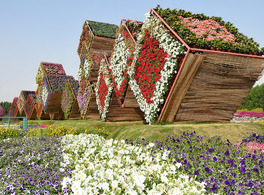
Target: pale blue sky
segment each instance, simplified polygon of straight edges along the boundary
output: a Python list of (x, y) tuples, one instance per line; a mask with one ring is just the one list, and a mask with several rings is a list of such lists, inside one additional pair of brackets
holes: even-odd
[(35, 78), (40, 62), (44, 61), (58, 63), (62, 64), (67, 74), (76, 77), (79, 64), (79, 59), (77, 53), (77, 49), (83, 24), (86, 19), (116, 24), (119, 25), (121, 19), (145, 20), (143, 15), (158, 4), (163, 8), (172, 8), (183, 9), (197, 13), (203, 13), (209, 16), (220, 16), (226, 21), (232, 22), (241, 32), (257, 41), (264, 48), (264, 22), (263, 18), (264, 0), (223, 0), (219, 1), (209, 0), (135, 0), (128, 1), (120, 0), (44, 0), (0, 0), (0, 6), (1, 10), (0, 15), (0, 101), (12, 101), (13, 97), (18, 96), (21, 90), (36, 90), (37, 86), (35, 82)]

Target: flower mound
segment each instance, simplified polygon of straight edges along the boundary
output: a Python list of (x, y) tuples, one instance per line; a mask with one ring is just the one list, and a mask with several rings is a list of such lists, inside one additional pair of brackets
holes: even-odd
[(111, 80), (108, 69), (107, 70), (107, 65), (104, 59), (103, 58), (100, 64), (100, 67), (98, 75), (98, 78), (95, 89), (96, 97), (96, 102), (98, 106), (98, 109), (100, 114), (101, 120), (105, 121), (109, 106), (110, 106), (111, 97), (113, 89), (112, 81)]
[(67, 188), (72, 190), (74, 194), (100, 194), (112, 192), (115, 194), (198, 194), (205, 194), (204, 183), (197, 182), (188, 176), (179, 173), (180, 163), (174, 163), (168, 160), (169, 151), (164, 151), (164, 153), (158, 152), (152, 156), (149, 151), (153, 148), (154, 144), (150, 144), (146, 147), (139, 147), (125, 144), (125, 140), (120, 142), (112, 139), (106, 141), (104, 138), (97, 135), (91, 135), (82, 134), (78, 135), (67, 135), (62, 138), (63, 150), (63, 158), (64, 162), (60, 165), (67, 168), (73, 161), (72, 170), (72, 177), (64, 177), (62, 184), (63, 188)]
[(161, 105), (164, 103), (164, 96), (167, 91), (170, 80), (177, 71), (176, 71), (178, 63), (177, 60), (179, 56), (185, 54), (184, 48), (178, 41), (174, 39), (156, 17), (151, 16), (150, 14), (146, 14), (146, 19), (141, 28), (141, 32), (138, 36), (136, 49), (135, 49), (133, 62), (128, 72), (130, 79), (129, 83), (140, 106), (140, 108), (145, 114), (146, 121), (151, 124), (155, 121)]

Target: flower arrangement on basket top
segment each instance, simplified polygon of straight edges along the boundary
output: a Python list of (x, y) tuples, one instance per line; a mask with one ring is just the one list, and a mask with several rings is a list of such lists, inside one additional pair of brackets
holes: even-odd
[(113, 87), (111, 77), (109, 73), (105, 59), (102, 59), (100, 65), (100, 67), (98, 75), (98, 79), (95, 87), (96, 101), (98, 108), (101, 120), (105, 121), (106, 120), (106, 116), (108, 112), (108, 107), (109, 109), (112, 94), (113, 90)]
[(261, 46), (251, 38), (250, 38), (239, 32), (237, 28), (233, 26), (233, 23), (223, 21), (221, 17), (209, 17), (202, 14), (194, 14), (181, 9), (180, 10), (174, 9), (173, 10), (167, 9), (157, 8), (156, 11), (170, 26), (189, 46), (194, 47), (194, 45), (198, 46), (199, 48), (208, 49), (212, 48), (217, 49), (224, 51), (249, 54), (251, 52), (259, 55), (263, 55), (264, 48), (258, 48)]
[(45, 76), (52, 75), (66, 75), (65, 71), (62, 65), (63, 64), (59, 64), (47, 62), (41, 62), (36, 76), (36, 82), (37, 84), (44, 79)]
[(161, 106), (164, 102), (164, 95), (168, 90), (168, 86), (171, 79), (177, 72), (178, 62), (177, 63), (178, 57), (186, 53), (185, 52), (184, 46), (171, 36), (169, 32), (161, 23), (158, 18), (147, 13), (146, 15), (146, 19), (137, 38), (137, 43), (132, 64), (128, 72), (130, 79), (129, 83), (140, 106), (140, 109), (144, 112), (146, 121), (150, 124), (155, 121)]
[[(133, 58), (133, 53), (135, 49), (135, 43), (133, 39), (124, 26), (120, 26), (117, 33), (117, 39), (116, 37), (114, 48), (111, 56), (109, 69), (110, 73), (113, 83), (114, 90), (120, 104), (122, 104), (123, 103), (125, 94), (127, 89), (128, 83), (129, 77), (128, 79), (127, 67), (131, 65)], [(136, 35), (141, 26), (140, 23), (132, 21), (126, 20), (126, 24), (124, 24), (128, 26), (128, 29), (133, 29), (131, 33), (132, 35)]]

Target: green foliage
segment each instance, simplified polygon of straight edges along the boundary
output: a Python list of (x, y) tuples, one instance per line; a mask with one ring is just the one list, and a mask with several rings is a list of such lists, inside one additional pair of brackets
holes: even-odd
[(10, 108), (12, 103), (10, 102), (4, 101), (6, 102), (0, 102), (0, 105), (4, 108), (5, 114), (6, 115), (8, 115)]
[(244, 100), (242, 104), (239, 109), (245, 109), (250, 110), (258, 108), (263, 108), (264, 110), (264, 84), (260, 85), (258, 85), (252, 88), (250, 92), (246, 98)]
[(118, 26), (113, 24), (105, 23), (93, 21), (88, 20), (89, 25), (91, 26), (93, 31), (95, 35), (100, 36), (112, 38), (115, 38), (116, 32), (116, 28), (117, 30)]

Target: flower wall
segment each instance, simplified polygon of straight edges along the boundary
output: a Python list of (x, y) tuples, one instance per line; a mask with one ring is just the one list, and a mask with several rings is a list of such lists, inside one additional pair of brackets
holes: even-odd
[(82, 33), (80, 37), (80, 40), (77, 52), (78, 54), (79, 55), (80, 55), (82, 50), (85, 47), (88, 51), (92, 42), (93, 36), (93, 34), (90, 29), (89, 25), (87, 21), (85, 21), (85, 23), (83, 25), (82, 29)]
[(92, 92), (91, 89), (90, 83), (86, 80), (84, 76), (83, 76), (81, 80), (79, 89), (77, 95), (77, 99), (80, 111), (81, 117), (83, 119), (85, 118), (89, 104)]
[(67, 120), (69, 116), (72, 108), (73, 103), (77, 97), (77, 96), (79, 85), (78, 81), (75, 81), (75, 80), (71, 82), (69, 81), (67, 82), (64, 88), (62, 96), (61, 105), (62, 110), (64, 113), (65, 120), (66, 118)]
[(12, 102), (10, 109), (10, 113), (11, 117), (16, 117), (16, 115), (18, 111), (17, 105), (18, 97), (15, 97)]
[(108, 112), (108, 109), (110, 105), (113, 88), (111, 77), (109, 73), (105, 59), (102, 59), (100, 65), (99, 73), (98, 74), (98, 78), (95, 89), (96, 98), (96, 102), (98, 106), (98, 108), (100, 115), (101, 120), (105, 121), (106, 120), (106, 116)]
[(24, 108), (27, 98), (30, 94), (35, 94), (35, 91), (23, 91), (25, 90), (21, 91), (20, 96), (18, 98), (17, 104), (18, 110), (20, 114), (21, 115), (24, 110)]
[(33, 93), (28, 95), (27, 99), (25, 103), (24, 110), (26, 115), (28, 119), (31, 119), (32, 114), (35, 108), (36, 102), (36, 96), (35, 92)]
[(42, 84), (41, 91), (41, 100), (44, 112), (47, 108), (47, 107), (50, 95), (52, 94), (50, 93), (62, 92), (65, 86), (65, 85), (68, 81), (73, 82), (74, 78), (71, 76), (59, 76), (54, 75), (50, 76), (44, 77)]
[(185, 54), (184, 46), (172, 37), (169, 32), (160, 22), (158, 18), (152, 16), (148, 13), (146, 15), (146, 19), (137, 38), (138, 38), (133, 60), (128, 72), (130, 79), (129, 83), (140, 106), (140, 109), (144, 112), (146, 121), (151, 124), (156, 120), (160, 107), (164, 102), (164, 96), (168, 89), (169, 83), (173, 75), (177, 73), (178, 63), (177, 61), (180, 56)]
[(41, 119), (41, 116), (43, 112), (42, 100), (40, 99), (42, 99), (41, 94), (42, 85), (42, 81), (39, 81), (38, 86), (36, 92), (36, 102), (35, 106), (37, 113), (37, 118), (40, 119)]
[[(113, 83), (113, 86), (119, 102), (121, 104), (123, 103), (125, 94), (127, 89), (129, 77), (128, 78), (127, 68), (131, 65), (133, 58), (133, 53), (135, 50), (135, 46), (134, 37), (136, 37), (136, 33), (140, 31), (141, 23), (133, 21), (127, 20), (126, 19), (125, 24), (128, 28), (129, 29), (131, 29), (131, 35), (129, 33), (126, 28), (122, 25), (119, 28), (116, 36), (115, 45), (111, 56), (109, 68)], [(132, 34), (133, 37), (131, 37)]]

